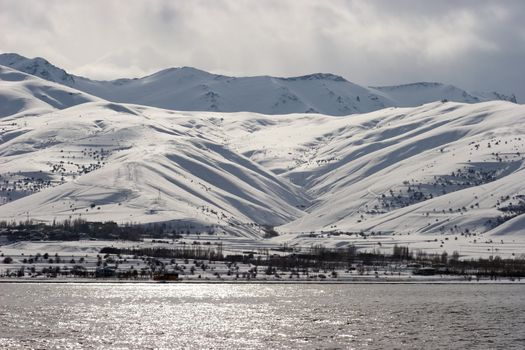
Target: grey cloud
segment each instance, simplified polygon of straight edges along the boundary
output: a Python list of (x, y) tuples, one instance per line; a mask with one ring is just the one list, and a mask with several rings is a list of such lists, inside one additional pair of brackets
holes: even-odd
[(192, 66), (220, 73), (239, 75), (268, 74), (286, 76), (322, 71), (340, 74), (357, 83), (375, 85), (430, 80), (452, 83), (471, 90), (498, 90), (506, 93), (515, 92), (521, 101), (525, 101), (525, 71), (522, 67), (525, 56), (525, 2), (519, 0), (493, 1), (442, 0), (438, 1), (390, 0), (353, 1), (347, 0), (272, 0), (250, 1), (246, 0), (182, 1), (146, 0), (41, 1), (35, 0), (0, 0), (0, 50), (17, 52), (29, 56), (43, 56), (72, 72), (96, 78), (109, 78), (144, 75), (169, 66)]

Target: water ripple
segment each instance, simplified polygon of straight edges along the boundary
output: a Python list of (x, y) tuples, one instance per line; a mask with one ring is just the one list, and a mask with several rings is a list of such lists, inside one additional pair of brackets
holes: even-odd
[(525, 340), (522, 335), (525, 330), (525, 286), (499, 285), (246, 285), (192, 284), (147, 285), (89, 284), (57, 285), (53, 284), (2, 284), (0, 296), (0, 348), (11, 349), (256, 349), (363, 349), (463, 349), (468, 348), (491, 349), (525, 349)]

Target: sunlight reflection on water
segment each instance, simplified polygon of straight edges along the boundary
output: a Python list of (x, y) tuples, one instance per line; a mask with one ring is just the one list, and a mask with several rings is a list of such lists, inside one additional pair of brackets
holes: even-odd
[(525, 349), (525, 302), (524, 298), (525, 286), (497, 285), (285, 285), (163, 284), (0, 284), (0, 348), (127, 349), (153, 348), (158, 349), (190, 348), (205, 349), (288, 349), (302, 348), (439, 349), (490, 348)]

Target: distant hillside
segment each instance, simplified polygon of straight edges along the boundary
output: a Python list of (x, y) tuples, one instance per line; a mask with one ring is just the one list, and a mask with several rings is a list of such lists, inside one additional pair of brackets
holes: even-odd
[(1, 54), (0, 64), (55, 82), (66, 85), (110, 101), (122, 103), (133, 103), (174, 110), (231, 112), (246, 111), (268, 114), (315, 113), (337, 116), (375, 111), (388, 107), (403, 107), (416, 106), (435, 101), (445, 100), (467, 103), (473, 103), (491, 100), (504, 100), (516, 102), (515, 97), (496, 93), (473, 94), (453, 86), (437, 83), (422, 83), (385, 87), (364, 87), (348, 81), (342, 77), (331, 74), (320, 73), (290, 78), (283, 78), (266, 76), (246, 77), (231, 77), (213, 74), (193, 68), (187, 67), (166, 69), (146, 77), (135, 79), (121, 79), (109, 81), (98, 81), (72, 75), (40, 58), (29, 59), (16, 54)]

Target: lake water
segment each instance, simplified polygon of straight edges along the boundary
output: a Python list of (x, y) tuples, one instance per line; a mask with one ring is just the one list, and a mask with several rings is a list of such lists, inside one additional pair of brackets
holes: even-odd
[(463, 285), (383, 284), (339, 285), (199, 284), (9, 284), (0, 284), (0, 348), (5, 349), (226, 349), (494, 349), (525, 349), (525, 285)]

